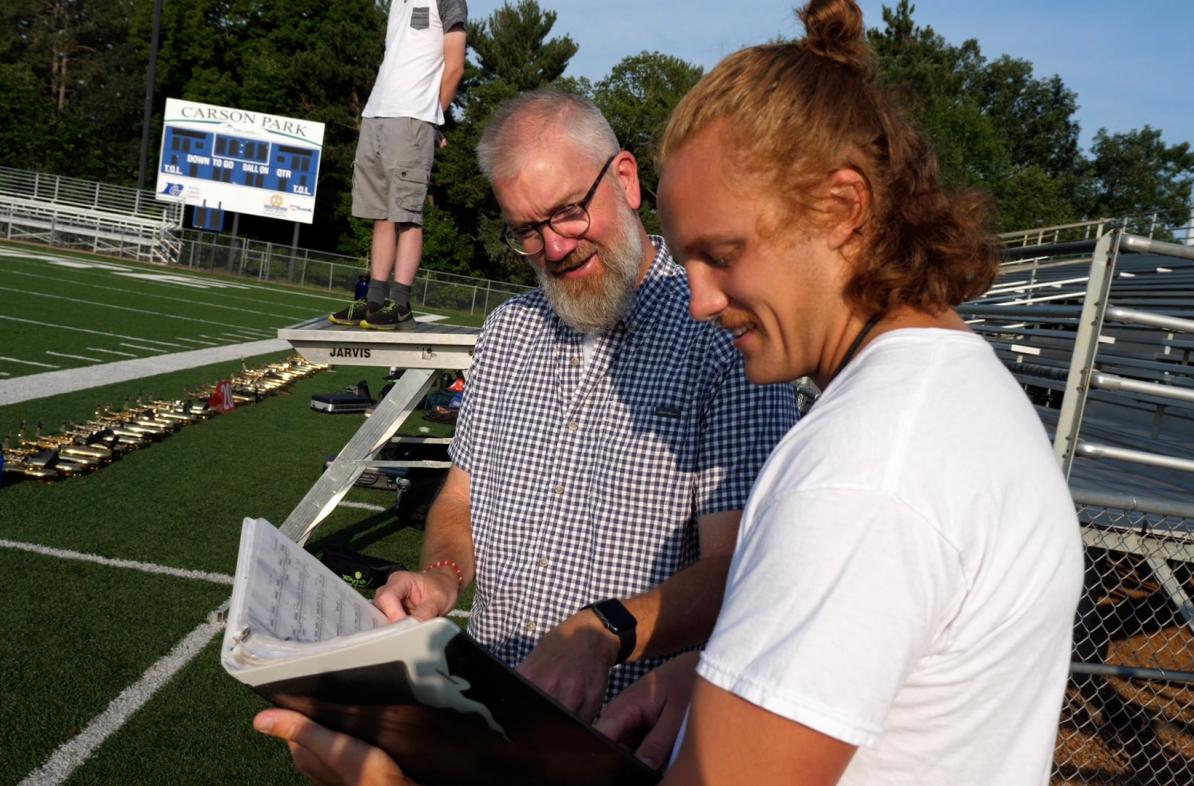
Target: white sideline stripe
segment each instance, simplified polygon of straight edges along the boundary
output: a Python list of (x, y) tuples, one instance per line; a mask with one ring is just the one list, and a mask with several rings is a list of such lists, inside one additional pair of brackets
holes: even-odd
[(103, 308), (107, 308), (144, 315), (148, 315), (185, 321), (227, 327), (224, 322), (154, 311), (148, 309), (128, 307), (52, 294), (19, 289), (17, 288), (0, 286), (0, 290), (15, 292), (21, 294), (44, 298), (49, 298)]
[(105, 557), (100, 555), (60, 549), (23, 542), (0, 539), (0, 548), (8, 548), (53, 557), (93, 563), (113, 567), (129, 569), (147, 573), (167, 575), (179, 578), (196, 579), (231, 586), (233, 582), (233, 576), (217, 573), (177, 568), (137, 561)]
[(56, 357), (62, 357), (82, 360), (95, 363), (104, 362), (102, 359), (57, 352), (46, 350), (45, 354)]
[(346, 501), (341, 501), (339, 504), (340, 507), (344, 507), (379, 512), (383, 512), (390, 509), (382, 506), (369, 503)]
[(224, 628), (224, 623), (215, 620), (229, 605), (227, 601), (177, 644), (172, 651), (149, 666), (138, 681), (124, 690), (78, 734), (57, 748), (45, 762), (27, 775), (18, 786), (56, 786), (65, 782), (77, 768), (86, 762), (100, 745), (116, 732), (185, 666), (203, 651), (208, 644)]
[(4, 361), (53, 369), (57, 369), (61, 368), (60, 366), (32, 361), (27, 361), (9, 357), (0, 356), (0, 361)]
[(0, 406), (157, 375), (283, 351), (290, 348), (290, 343), (279, 339), (271, 339), (163, 354), (125, 360), (118, 360), (85, 367), (35, 373), (0, 381)]
[(138, 357), (135, 354), (101, 348), (91, 347), (86, 347), (86, 349), (97, 352), (132, 358)]
[(158, 348), (141, 345), (134, 344), (125, 342), (120, 342), (117, 344), (124, 347), (138, 349), (151, 352), (161, 352)]

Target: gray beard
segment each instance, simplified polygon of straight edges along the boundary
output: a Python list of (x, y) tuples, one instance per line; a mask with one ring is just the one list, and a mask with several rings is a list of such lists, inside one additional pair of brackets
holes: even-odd
[(628, 313), (636, 294), (638, 273), (644, 256), (644, 247), (636, 216), (627, 209), (622, 220), (608, 243), (603, 245), (581, 240), (575, 250), (559, 263), (559, 267), (567, 268), (597, 252), (603, 267), (599, 274), (576, 280), (559, 277), (539, 267), (534, 267), (540, 284), (553, 309), (564, 323), (582, 334), (597, 335), (607, 332)]

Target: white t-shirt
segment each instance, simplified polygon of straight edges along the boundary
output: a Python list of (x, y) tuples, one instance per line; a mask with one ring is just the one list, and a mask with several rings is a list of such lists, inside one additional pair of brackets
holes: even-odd
[(747, 503), (720, 616), (697, 670), (704, 679), (762, 708), (859, 747), (840, 783), (960, 786), (1047, 784), (1071, 650), (1071, 632), (1082, 580), (1082, 548), (1073, 503), (1041, 424), (1023, 392), (983, 340), (967, 332), (906, 328), (879, 336), (850, 363), (808, 414), (781, 441), (763, 468)]
[(392, 0), (388, 17), (385, 53), (372, 90), (362, 113), (362, 117), (409, 117), (440, 125), (445, 120), (439, 98), (444, 66), (444, 32), (467, 21), (467, 8), (464, 0)]

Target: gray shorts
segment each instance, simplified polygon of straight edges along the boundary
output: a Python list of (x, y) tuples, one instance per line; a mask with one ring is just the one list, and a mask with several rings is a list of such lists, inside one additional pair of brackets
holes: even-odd
[(352, 215), (359, 218), (421, 224), (435, 147), (436, 127), (424, 120), (402, 117), (398, 118), (362, 118), (360, 132), (353, 167), (352, 200)]

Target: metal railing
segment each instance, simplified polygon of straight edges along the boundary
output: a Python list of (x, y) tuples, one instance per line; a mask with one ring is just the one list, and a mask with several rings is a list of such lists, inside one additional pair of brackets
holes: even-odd
[[(178, 263), (194, 269), (337, 291), (349, 296), (359, 276), (368, 272), (366, 259), (192, 230), (182, 230)], [(458, 275), (424, 267), (420, 269), (412, 289), (411, 300), (416, 307), (427, 310), (444, 309), (472, 314), (486, 314), (508, 299), (531, 289), (526, 286)]]
[[(160, 264), (180, 264), (195, 269), (268, 281), (315, 287), (350, 295), (358, 278), (367, 268), (366, 259), (182, 228), (184, 205), (175, 201), (158, 201), (153, 192), (0, 166), (0, 237)], [(412, 302), (422, 310), (442, 309), (484, 315), (510, 298), (532, 288), (520, 285), (464, 276), (422, 268), (412, 290)]]
[(1155, 212), (1134, 216), (1110, 217), (1002, 233), (998, 237), (1005, 246), (1029, 246), (1060, 243), (1068, 241), (1093, 239), (1103, 235), (1107, 228), (1119, 227), (1136, 234), (1152, 239), (1168, 240), (1184, 245), (1194, 245), (1194, 209), (1172, 214)]
[(1024, 387), (1053, 436), (1055, 453), (1071, 484), (1086, 548), (1086, 579), (1075, 628), (1074, 660), (1059, 729), (1053, 775), (1054, 784), (1194, 784), (1194, 503), (1194, 331), (1194, 247), (1130, 234), (1117, 225), (1096, 223), (1044, 228), (1005, 238), (1004, 263), (996, 283), (984, 297), (958, 309), (974, 329), (985, 337)]
[(183, 209), (181, 203), (156, 201), (152, 192), (77, 179), (0, 167), (0, 231), (5, 239), (42, 243), (47, 245), (80, 249), (95, 253), (147, 262), (166, 263), (175, 259), (180, 247), (176, 234), (181, 224)]

